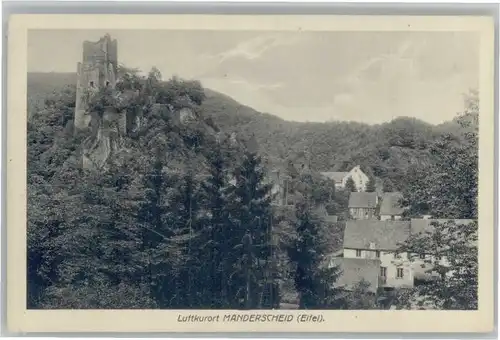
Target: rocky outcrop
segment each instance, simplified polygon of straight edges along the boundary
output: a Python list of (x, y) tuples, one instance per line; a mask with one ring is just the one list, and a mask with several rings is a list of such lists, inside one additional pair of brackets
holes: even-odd
[(105, 167), (106, 162), (113, 153), (119, 152), (122, 148), (124, 139), (126, 135), (126, 114), (122, 112), (118, 112), (114, 109), (108, 108), (100, 118), (98, 115), (93, 115), (92, 119), (93, 131), (92, 135), (85, 140), (83, 147), (82, 162), (83, 167), (87, 169), (91, 168), (98, 169)]

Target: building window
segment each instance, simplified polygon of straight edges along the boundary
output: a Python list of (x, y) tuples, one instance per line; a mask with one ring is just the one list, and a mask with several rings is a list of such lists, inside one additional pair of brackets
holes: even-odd
[(403, 278), (403, 268), (397, 268), (397, 278)]
[(90, 81), (90, 87), (94, 87), (94, 82), (92, 81)]
[(376, 258), (380, 258), (380, 251), (377, 251), (375, 252)]
[(401, 257), (402, 256), (398, 253), (394, 253), (393, 255), (395, 259), (400, 259)]
[(106, 81), (106, 87), (109, 86), (110, 82), (108, 81)]
[(362, 255), (362, 250), (356, 250), (356, 257), (361, 257)]
[(386, 277), (387, 275), (387, 268), (385, 267), (380, 267), (380, 274), (382, 277)]

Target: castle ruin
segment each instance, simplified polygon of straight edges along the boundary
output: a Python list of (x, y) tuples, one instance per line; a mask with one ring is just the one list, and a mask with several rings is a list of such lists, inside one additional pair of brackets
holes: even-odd
[[(75, 132), (90, 128), (90, 134), (82, 146), (82, 167), (99, 169), (104, 167), (111, 154), (123, 151), (125, 138), (128, 131), (133, 131), (143, 123), (137, 113), (127, 118), (127, 102), (139, 94), (137, 89), (123, 89), (116, 85), (120, 81), (118, 71), (117, 41), (112, 39), (107, 33), (96, 42), (84, 41), (82, 61), (77, 64), (77, 82), (74, 121)], [(152, 103), (151, 111), (164, 110), (171, 115), (172, 121), (184, 125), (197, 120), (197, 116), (192, 108), (192, 101), (186, 94), (182, 104), (175, 108), (170, 104)], [(113, 99), (111, 103), (104, 100), (104, 107), (100, 101), (98, 105), (94, 105), (95, 95), (100, 92), (106, 96), (111, 95)]]
[(111, 39), (110, 35), (106, 34), (96, 42), (83, 41), (83, 60), (77, 64), (77, 82), (75, 112), (74, 122), (75, 130), (81, 130), (90, 127), (92, 133), (84, 143), (83, 148), (82, 160), (84, 168), (99, 168), (103, 167), (110, 154), (114, 151), (118, 150), (121, 138), (126, 132), (126, 113), (117, 111), (115, 107), (105, 107), (101, 115), (95, 113), (89, 105), (93, 96), (101, 90), (107, 88), (114, 90), (117, 82), (118, 65), (117, 50), (117, 41)]
[(76, 129), (82, 129), (88, 127), (91, 121), (91, 114), (88, 109), (89, 100), (92, 94), (107, 86), (114, 88), (116, 84), (118, 60), (117, 57), (117, 41), (111, 39), (108, 33), (97, 42), (83, 41), (83, 56), (82, 61), (77, 64), (77, 82), (76, 99), (74, 124)]

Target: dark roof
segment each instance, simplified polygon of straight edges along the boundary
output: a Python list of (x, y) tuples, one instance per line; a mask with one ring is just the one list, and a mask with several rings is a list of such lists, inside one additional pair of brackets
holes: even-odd
[(339, 257), (330, 259), (330, 266), (339, 266), (339, 276), (335, 284), (335, 286), (348, 290), (352, 290), (356, 284), (364, 280), (370, 284), (368, 290), (374, 293), (377, 291), (379, 281), (380, 265), (380, 260), (370, 259), (347, 258)]
[(377, 204), (377, 193), (373, 192), (352, 192), (350, 195), (349, 199), (349, 203), (348, 207), (351, 208), (375, 208)]
[(338, 182), (342, 182), (343, 178), (350, 173), (348, 172), (321, 172), (320, 174), (325, 177), (338, 183)]
[(433, 227), (432, 222), (443, 223), (445, 223), (451, 220), (452, 220), (456, 223), (461, 224), (468, 224), (474, 221), (471, 219), (411, 219), (411, 233), (413, 234), (417, 234), (423, 232), (432, 232), (434, 229), (434, 225)]
[(399, 192), (388, 192), (383, 194), (381, 198), (380, 215), (401, 215), (405, 209), (401, 206), (400, 201), (404, 196)]
[(406, 241), (410, 233), (410, 221), (390, 221), (368, 220), (354, 220), (352, 221), (347, 221), (344, 234), (344, 248), (359, 249), (370, 249), (370, 244), (373, 243), (374, 249), (385, 250), (397, 250), (400, 243)]

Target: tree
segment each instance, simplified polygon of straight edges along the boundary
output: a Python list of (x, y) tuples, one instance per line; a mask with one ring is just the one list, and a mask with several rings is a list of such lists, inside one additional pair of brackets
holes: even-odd
[(313, 178), (312, 183), (312, 188), (311, 197), (314, 203), (321, 204), (332, 204), (334, 200), (336, 192), (334, 182), (328, 179), (318, 178)]
[(376, 188), (374, 179), (371, 177), (370, 177), (366, 185), (366, 192), (375, 192)]
[(338, 302), (337, 290), (332, 287), (338, 277), (338, 267), (329, 267), (325, 262), (326, 256), (320, 222), (312, 212), (308, 202), (301, 202), (296, 204), (296, 238), (289, 250), (289, 256), (295, 267), (294, 279), (295, 287), (299, 294), (300, 298), (299, 309), (322, 309), (335, 307)]
[(164, 305), (166, 300), (171, 299), (175, 292), (170, 291), (172, 286), (169, 281), (172, 277), (173, 268), (169, 262), (162, 261), (161, 257), (158, 258), (157, 253), (163, 250), (166, 252), (166, 248), (164, 242), (174, 235), (174, 231), (172, 226), (175, 222), (175, 218), (172, 215), (170, 207), (166, 204), (169, 187), (175, 180), (167, 175), (163, 170), (163, 162), (162, 158), (158, 158), (154, 161), (150, 162), (151, 166), (140, 178), (141, 182), (139, 187), (140, 193), (136, 221), (140, 229), (140, 247), (139, 252), (145, 259), (145, 271), (141, 277), (141, 281), (150, 288), (150, 296), (162, 301), (159, 306)]
[(429, 284), (417, 288), (406, 304), (413, 303), (419, 305), (430, 304), (433, 308), (444, 309), (477, 309), (477, 275), (478, 271), (477, 246), (477, 192), (478, 150), (477, 121), (479, 106), (477, 96), (473, 94), (467, 98), (465, 112), (455, 120), (461, 125), (461, 134), (457, 136), (445, 135), (431, 147), (437, 162), (422, 168), (416, 169), (409, 179), (409, 187), (403, 192), (404, 197), (403, 203), (410, 207), (407, 213), (410, 217), (430, 214), (437, 218), (446, 219), (473, 219), (473, 223), (459, 223), (453, 220), (443, 223), (436, 223), (423, 233), (413, 235), (401, 246), (401, 250), (413, 254), (426, 254), (432, 256), (428, 260), (432, 270), (438, 274)]
[(462, 128), (459, 135), (445, 134), (430, 147), (436, 161), (414, 169), (407, 178), (408, 184), (403, 192), (404, 197), (403, 204), (409, 207), (406, 215), (417, 216), (428, 214), (443, 218), (476, 218), (477, 214), (478, 152), (478, 134), (477, 118), (479, 105), (476, 97), (467, 97), (467, 108), (463, 114), (456, 118)]
[(364, 280), (363, 280), (354, 285), (353, 289), (344, 297), (345, 308), (351, 310), (364, 310), (379, 309), (379, 305), (377, 303), (377, 295), (369, 290), (370, 286), (370, 283)]
[(208, 177), (202, 184), (205, 195), (205, 199), (204, 206), (208, 213), (207, 222), (207, 226), (202, 237), (206, 240), (205, 246), (203, 252), (209, 261), (206, 274), (206, 278), (211, 281), (207, 283), (208, 291), (207, 293), (210, 297), (209, 306), (212, 308), (230, 308), (231, 302), (227, 282), (227, 278), (231, 272), (231, 255), (233, 251), (230, 246), (230, 242), (232, 238), (231, 231), (231, 226), (228, 222), (229, 218), (229, 211), (227, 208), (229, 204), (229, 198), (228, 167), (226, 158), (223, 152), (224, 148), (222, 147), (213, 148), (208, 158), (209, 164), (209, 173)]
[(453, 310), (475, 310), (478, 306), (478, 273), (477, 220), (470, 223), (461, 223), (451, 220), (443, 223), (434, 223), (432, 230), (413, 235), (400, 247), (400, 251), (408, 252), (414, 258), (421, 254), (427, 254), (428, 256), (425, 261), (431, 267), (428, 271), (429, 276), (427, 284), (417, 286), (401, 305), (407, 308), (418, 306), (436, 309)]
[(386, 178), (383, 182), (383, 191), (386, 192), (392, 192), (394, 191), (394, 187), (391, 181), (387, 179)]
[(200, 306), (206, 306), (210, 301), (207, 295), (208, 279), (206, 275), (206, 268), (210, 261), (210, 257), (205, 257), (206, 254), (205, 249), (207, 240), (205, 236), (208, 227), (205, 213), (202, 204), (202, 188), (196, 175), (194, 177), (194, 169), (189, 169), (182, 175), (179, 187), (179, 194), (176, 200), (178, 203), (175, 210), (178, 220), (175, 235), (182, 236), (180, 254), (185, 260), (178, 272), (179, 277), (177, 278), (178, 290), (181, 294), (183, 303), (183, 308), (192, 308)]
[(348, 192), (355, 192), (357, 191), (354, 180), (353, 181), (352, 177), (349, 177), (346, 183), (345, 187)]
[(269, 264), (271, 249), (271, 235), (270, 231), (272, 214), (271, 205), (270, 184), (264, 184), (264, 178), (265, 170), (262, 166), (260, 157), (253, 153), (246, 151), (241, 163), (234, 172), (236, 182), (230, 193), (230, 208), (231, 238), (235, 250), (231, 256), (235, 265), (230, 276), (230, 282), (234, 296), (243, 300), (246, 308), (257, 308), (265, 286), (270, 275), (265, 275)]

